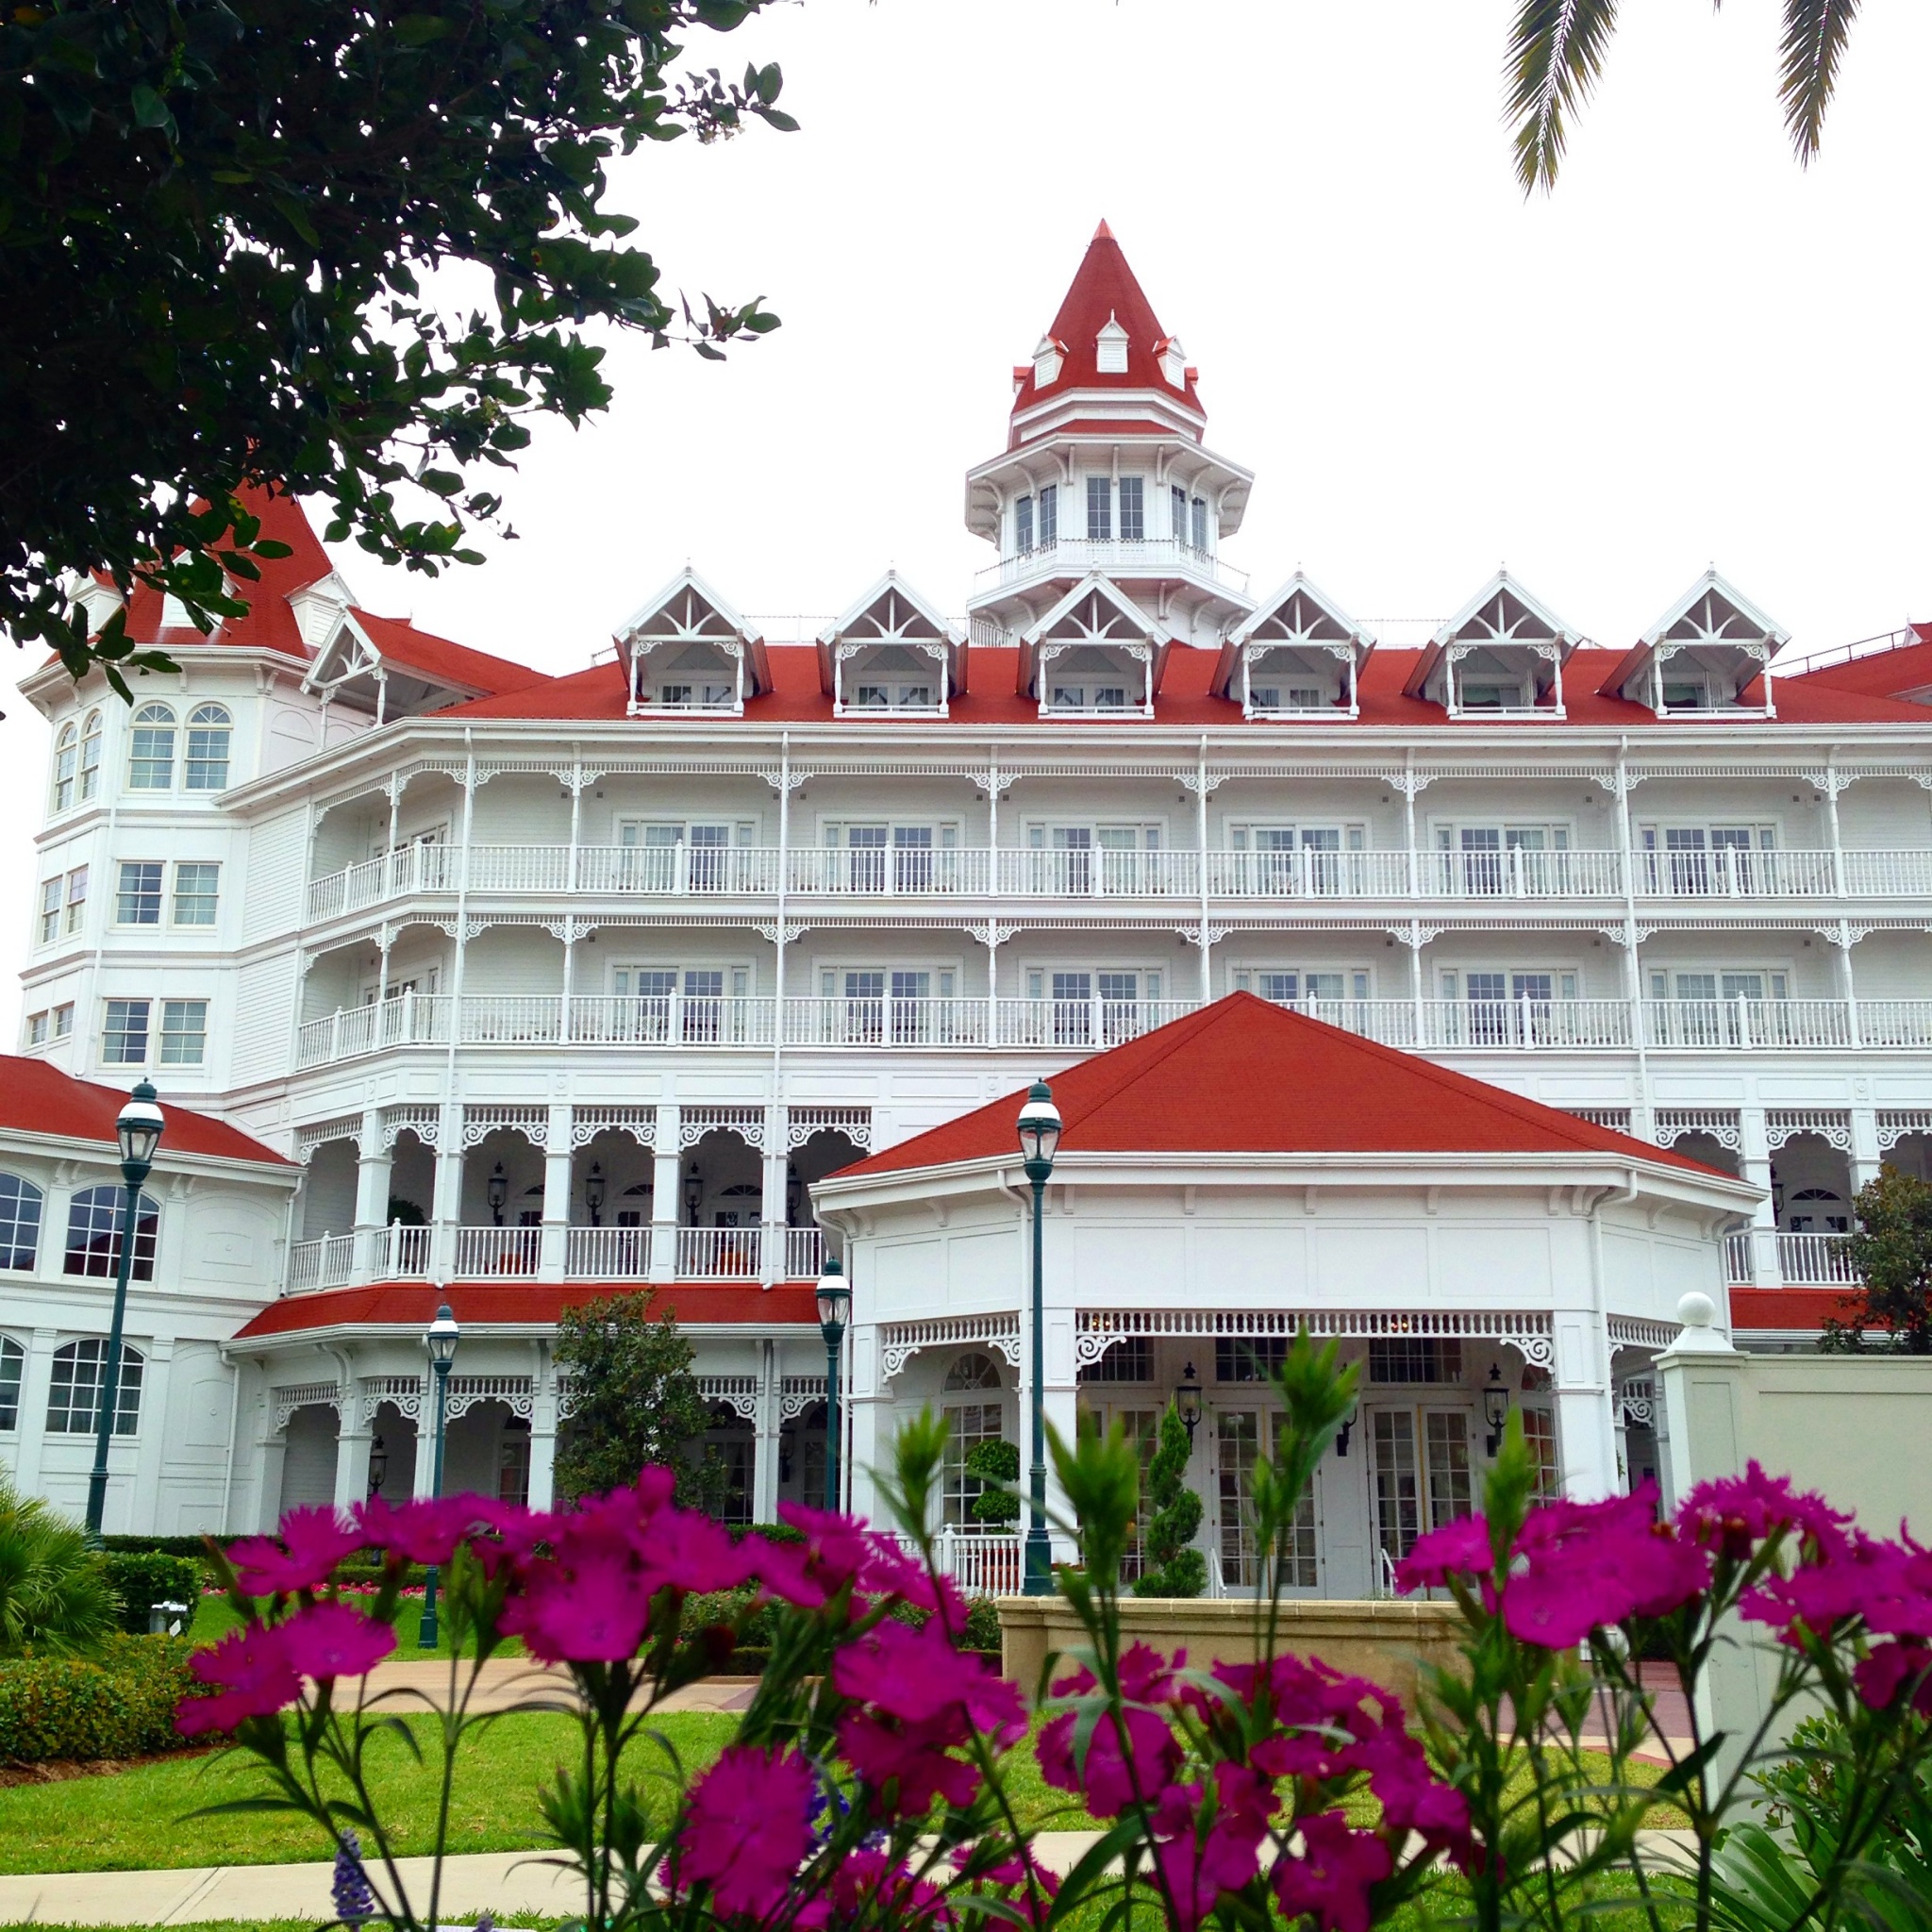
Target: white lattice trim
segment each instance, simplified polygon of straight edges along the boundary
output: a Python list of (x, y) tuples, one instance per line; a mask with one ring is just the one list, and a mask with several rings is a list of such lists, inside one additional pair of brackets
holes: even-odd
[(381, 1144), (384, 1152), (392, 1151), (400, 1133), (405, 1130), (412, 1132), (424, 1146), (433, 1148), (439, 1143), (442, 1110), (436, 1105), (403, 1105), (384, 1108), (382, 1113)]
[(1653, 1136), (1657, 1145), (1669, 1147), (1681, 1136), (1695, 1133), (1707, 1134), (1721, 1146), (1736, 1151), (1741, 1151), (1740, 1114), (1736, 1109), (1711, 1108), (1658, 1108), (1653, 1113)]
[(326, 1407), (334, 1410), (340, 1419), (342, 1409), (341, 1390), (335, 1381), (276, 1387), (272, 1392), (275, 1408), (275, 1431), (278, 1434), (285, 1431), (294, 1411), (306, 1407)]
[(937, 1317), (920, 1321), (884, 1324), (879, 1328), (882, 1382), (894, 1378), (912, 1355), (924, 1349), (976, 1343), (994, 1349), (1016, 1370), (1020, 1360), (1020, 1319), (1017, 1310), (998, 1313)]
[(808, 1107), (790, 1108), (787, 1119), (786, 1148), (788, 1154), (803, 1147), (817, 1132), (827, 1131), (841, 1133), (860, 1152), (871, 1153), (873, 1145), (873, 1115), (870, 1107)]
[(574, 1379), (569, 1374), (559, 1373), (556, 1379), (555, 1389), (557, 1416), (559, 1424), (571, 1415), (575, 1407), (575, 1388)]
[(298, 1125), (295, 1131), (295, 1153), (298, 1160), (307, 1160), (319, 1146), (331, 1142), (344, 1141), (359, 1143), (363, 1118), (358, 1114), (341, 1116), (325, 1121)]
[(372, 1424), (379, 1407), (386, 1403), (395, 1407), (402, 1417), (421, 1422), (422, 1416), (423, 1381), (418, 1375), (388, 1375), (363, 1378), (361, 1382), (360, 1412), (363, 1424)]
[(765, 1152), (766, 1115), (762, 1107), (737, 1105), (694, 1105), (680, 1109), (679, 1152), (692, 1147), (709, 1132), (723, 1130), (736, 1133), (757, 1151)]
[(780, 1421), (794, 1420), (808, 1407), (826, 1399), (827, 1390), (826, 1376), (788, 1374), (783, 1377), (781, 1390)]
[(1768, 1147), (1774, 1152), (1796, 1135), (1807, 1133), (1816, 1134), (1839, 1150), (1849, 1153), (1852, 1146), (1850, 1112), (1839, 1108), (1767, 1108), (1766, 1130)]
[(1587, 1123), (1607, 1130), (1627, 1134), (1631, 1131), (1633, 1110), (1628, 1107), (1605, 1107), (1576, 1106), (1558, 1109)]
[(1612, 1347), (1632, 1346), (1662, 1351), (1674, 1345), (1682, 1332), (1680, 1324), (1674, 1322), (1611, 1314), (1607, 1319), (1607, 1339)]
[(655, 1106), (591, 1105), (576, 1107), (573, 1115), (571, 1140), (573, 1150), (585, 1146), (600, 1133), (613, 1131), (627, 1134), (644, 1150), (655, 1150), (657, 1113)]
[(1932, 1108), (1881, 1109), (1876, 1112), (1876, 1139), (1881, 1154), (1888, 1152), (1905, 1136), (1912, 1134), (1932, 1135)]
[(728, 1407), (741, 1419), (749, 1421), (756, 1419), (761, 1390), (759, 1379), (756, 1374), (702, 1374), (694, 1377), (700, 1394), (706, 1401)]
[(513, 1415), (527, 1419), (533, 1416), (534, 1395), (532, 1379), (529, 1375), (499, 1374), (453, 1375), (449, 1377), (445, 1413), (446, 1422), (454, 1422), (479, 1402), (497, 1401), (506, 1404)]
[(478, 1104), (466, 1106), (463, 1111), (462, 1144), (465, 1149), (475, 1147), (491, 1132), (500, 1129), (512, 1129), (520, 1132), (538, 1148), (547, 1150), (548, 1108), (540, 1105)]
[(1651, 1376), (1638, 1376), (1624, 1379), (1619, 1385), (1619, 1400), (1622, 1427), (1654, 1428), (1656, 1424), (1656, 1384)]
[(1195, 1339), (1251, 1336), (1291, 1336), (1305, 1327), (1315, 1337), (1378, 1339), (1423, 1337), (1495, 1341), (1516, 1348), (1532, 1366), (1550, 1367), (1555, 1362), (1550, 1314), (1541, 1310), (1228, 1310), (1196, 1309), (1114, 1310), (1082, 1309), (1075, 1314), (1075, 1361), (1080, 1367), (1094, 1361), (1115, 1343), (1139, 1336)]

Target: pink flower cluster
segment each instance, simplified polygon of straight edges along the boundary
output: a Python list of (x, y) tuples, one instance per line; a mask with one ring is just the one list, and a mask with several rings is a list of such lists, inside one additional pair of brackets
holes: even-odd
[[(1147, 1807), (1162, 1882), (1184, 1932), (1201, 1924), (1224, 1892), (1238, 1891), (1256, 1878), (1281, 1804), (1281, 1781), (1336, 1797), (1362, 1778), (1382, 1806), (1383, 1826), (1374, 1831), (1353, 1829), (1338, 1808), (1299, 1819), (1299, 1842), (1273, 1862), (1269, 1881), (1285, 1914), (1311, 1914), (1327, 1932), (1357, 1932), (1370, 1924), (1370, 1889), (1393, 1871), (1394, 1854), (1411, 1832), (1459, 1860), (1470, 1855), (1469, 1813), (1462, 1795), (1435, 1777), (1422, 1745), (1406, 1729), (1400, 1702), (1376, 1687), (1314, 1661), (1281, 1656), (1269, 1666), (1218, 1663), (1209, 1668), (1225, 1697), (1185, 1677), (1186, 1653), (1169, 1661), (1146, 1644), (1135, 1643), (1120, 1658), (1124, 1725), (1103, 1716), (1088, 1742), (1083, 1765), (1075, 1762), (1076, 1713), (1065, 1711), (1043, 1727), (1037, 1748), (1043, 1778), (1058, 1789), (1080, 1792), (1093, 1814), (1111, 1818), (1135, 1803)], [(1213, 1767), (1208, 1778), (1177, 1782), (1185, 1755), (1171, 1716), (1185, 1707), (1235, 1752), (1241, 1747), (1226, 1722), (1226, 1697), (1266, 1714), (1273, 1726), (1268, 1736)], [(1085, 1696), (1095, 1685), (1084, 1669), (1053, 1686), (1058, 1696)]]
[(190, 1665), (197, 1679), (216, 1687), (211, 1694), (184, 1700), (176, 1713), (176, 1727), (187, 1737), (231, 1729), (251, 1717), (275, 1715), (299, 1698), (303, 1677), (327, 1682), (343, 1675), (360, 1676), (395, 1648), (394, 1630), (345, 1604), (324, 1602), (306, 1605), (282, 1623), (255, 1624), (232, 1632), (216, 1646), (194, 1653)]

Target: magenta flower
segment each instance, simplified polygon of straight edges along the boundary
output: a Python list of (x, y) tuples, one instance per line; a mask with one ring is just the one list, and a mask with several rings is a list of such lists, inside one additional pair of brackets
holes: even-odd
[(1391, 1724), (1354, 1746), (1348, 1754), (1353, 1767), (1367, 1772), (1372, 1790), (1382, 1806), (1385, 1826), (1398, 1833), (1413, 1831), (1421, 1835), (1432, 1849), (1452, 1848), (1458, 1857), (1468, 1848), (1470, 1824), (1467, 1800), (1461, 1792), (1436, 1777), (1422, 1744), (1398, 1724)]
[(784, 1900), (797, 1870), (812, 1848), (808, 1811), (814, 1789), (813, 1774), (798, 1754), (731, 1744), (691, 1788), (676, 1858), (679, 1883), (706, 1882), (712, 1886), (714, 1908), (721, 1914), (765, 1918)]
[(1870, 1708), (1886, 1709), (1894, 1705), (1904, 1686), (1913, 1685), (1912, 1707), (1921, 1716), (1932, 1716), (1932, 1651), (1920, 1644), (1894, 1641), (1879, 1645), (1855, 1666), (1853, 1675), (1860, 1698)]
[(284, 1649), (282, 1627), (254, 1624), (232, 1632), (214, 1647), (195, 1652), (190, 1659), (191, 1670), (199, 1680), (218, 1687), (215, 1695), (184, 1699), (176, 1708), (176, 1729), (186, 1736), (230, 1730), (249, 1717), (274, 1715), (299, 1699), (302, 1680)]
[(274, 1538), (261, 1536), (242, 1540), (227, 1551), (242, 1588), (252, 1596), (315, 1589), (325, 1582), (341, 1559), (363, 1545), (361, 1530), (344, 1526), (332, 1505), (316, 1505), (291, 1509), (281, 1520), (279, 1546)]
[(1743, 1620), (1770, 1624), (1785, 1633), (1785, 1641), (1790, 1641), (1790, 1625), (1800, 1618), (1813, 1633), (1824, 1634), (1842, 1619), (1865, 1613), (1869, 1607), (1901, 1598), (1904, 1551), (1897, 1545), (1857, 1534), (1845, 1549), (1816, 1564), (1805, 1565), (1788, 1577), (1773, 1576), (1740, 1599), (1740, 1614)]
[(1035, 1747), (1043, 1780), (1056, 1788), (1083, 1794), (1089, 1810), (1096, 1816), (1115, 1816), (1139, 1795), (1150, 1801), (1172, 1782), (1182, 1762), (1182, 1748), (1164, 1718), (1154, 1711), (1129, 1707), (1124, 1715), (1130, 1754), (1124, 1754), (1115, 1723), (1104, 1717), (1093, 1732), (1082, 1769), (1076, 1771), (1073, 1750), (1075, 1715), (1070, 1711), (1053, 1719), (1041, 1729)]
[(1396, 1565), (1396, 1590), (1405, 1594), (1421, 1588), (1444, 1588), (1452, 1574), (1489, 1576), (1494, 1566), (1494, 1556), (1486, 1518), (1478, 1514), (1466, 1516), (1419, 1537), (1407, 1555)]
[(667, 1507), (656, 1513), (636, 1539), (636, 1545), (652, 1574), (649, 1591), (667, 1586), (682, 1591), (710, 1592), (731, 1590), (752, 1578), (757, 1552), (747, 1544), (735, 1544), (727, 1531), (712, 1518), (693, 1511)]
[(625, 1553), (586, 1553), (580, 1561), (547, 1561), (531, 1566), (520, 1591), (508, 1598), (499, 1624), (504, 1633), (521, 1635), (529, 1653), (543, 1661), (614, 1662), (632, 1657), (643, 1638), (650, 1604), (637, 1564)]
[(879, 1713), (909, 1724), (930, 1721), (948, 1711), (962, 1712), (977, 1730), (992, 1733), (1002, 1748), (1024, 1732), (1024, 1703), (1017, 1688), (993, 1674), (983, 1659), (956, 1651), (935, 1619), (917, 1629), (889, 1620), (856, 1642), (844, 1645), (833, 1656), (831, 1686), (841, 1696), (869, 1703)]
[(1782, 1529), (1795, 1528), (1811, 1552), (1810, 1561), (1841, 1554), (1850, 1546), (1846, 1529), (1852, 1518), (1830, 1507), (1817, 1492), (1794, 1491), (1787, 1477), (1770, 1478), (1754, 1458), (1743, 1476), (1715, 1479), (1694, 1487), (1676, 1512), (1679, 1530), (1686, 1538), (1717, 1548), (1735, 1560), (1745, 1560), (1756, 1546)]
[(1259, 1869), (1259, 1848), (1268, 1835), (1268, 1821), (1277, 1803), (1269, 1781), (1244, 1766), (1222, 1762), (1213, 1769), (1214, 1802), (1205, 1805), (1206, 1787), (1200, 1782), (1172, 1786), (1160, 1794), (1151, 1820), (1158, 1861), (1183, 1932), (1191, 1932), (1210, 1913), (1223, 1890), (1238, 1890), (1255, 1878)]
[(841, 1754), (879, 1800), (881, 1809), (894, 1816), (923, 1817), (939, 1798), (955, 1807), (969, 1805), (982, 1782), (977, 1766), (948, 1754), (948, 1747), (966, 1742), (965, 1727), (952, 1716), (904, 1726), (891, 1725), (860, 1712), (848, 1712), (839, 1721), (838, 1740)]
[(1372, 1924), (1371, 1887), (1390, 1875), (1393, 1866), (1387, 1843), (1374, 1832), (1350, 1830), (1341, 1812), (1333, 1810), (1302, 1820), (1299, 1855), (1278, 1858), (1270, 1876), (1282, 1911), (1292, 1921), (1300, 1914), (1312, 1914), (1323, 1932), (1368, 1932)]
[(480, 1527), (489, 1527), (493, 1506), (474, 1493), (439, 1498), (414, 1498), (396, 1507), (376, 1496), (358, 1506), (354, 1513), (366, 1543), (386, 1549), (406, 1562), (431, 1565), (448, 1564), (457, 1545)]
[(283, 1652), (291, 1667), (300, 1674), (320, 1681), (344, 1676), (361, 1676), (396, 1647), (394, 1628), (343, 1604), (328, 1602), (310, 1605), (276, 1628)]
[(827, 1596), (858, 1578), (872, 1553), (873, 1540), (861, 1519), (791, 1503), (781, 1503), (777, 1507), (781, 1521), (802, 1532), (807, 1538), (804, 1565), (807, 1574)]
[(1630, 1615), (1661, 1616), (1690, 1601), (1709, 1584), (1710, 1553), (1701, 1545), (1680, 1541), (1672, 1530), (1654, 1522), (1655, 1486), (1648, 1483), (1636, 1492), (1590, 1504), (1556, 1502), (1532, 1512), (1514, 1544), (1521, 1570), (1507, 1580), (1502, 1595), (1506, 1626), (1521, 1641), (1557, 1649), (1581, 1642), (1593, 1628), (1618, 1624)]

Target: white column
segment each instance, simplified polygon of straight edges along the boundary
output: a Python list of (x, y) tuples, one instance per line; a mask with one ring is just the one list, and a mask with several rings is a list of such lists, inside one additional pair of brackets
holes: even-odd
[(769, 1338), (759, 1343), (759, 1391), (756, 1415), (752, 1492), (753, 1520), (761, 1523), (775, 1522), (779, 1470), (780, 1401), (782, 1385), (780, 1345)]
[(1740, 1112), (1740, 1162), (1743, 1179), (1763, 1191), (1753, 1212), (1751, 1230), (1753, 1283), (1758, 1287), (1782, 1288), (1782, 1271), (1777, 1261), (1775, 1214), (1771, 1193), (1772, 1176), (1765, 1111), (1760, 1108), (1744, 1108)]
[(765, 1109), (765, 1150), (761, 1158), (762, 1178), (761, 1202), (761, 1281), (767, 1287), (785, 1278), (788, 1163), (787, 1148), (788, 1108), (775, 1103)]
[(349, 1509), (364, 1502), (369, 1495), (370, 1466), (374, 1437), (373, 1423), (364, 1418), (357, 1382), (352, 1376), (344, 1387), (340, 1408), (335, 1495), (337, 1509)]
[(380, 1108), (365, 1108), (358, 1142), (358, 1161), (355, 1225), (358, 1235), (356, 1262), (366, 1276), (377, 1276), (385, 1264), (379, 1244), (388, 1223), (392, 1162), (392, 1145), (385, 1145)]
[(34, 1329), (25, 1351), (16, 1443), (15, 1475), (21, 1491), (28, 1496), (39, 1494), (51, 1377), (52, 1356), (58, 1343), (58, 1332), (52, 1328)]
[(437, 1144), (432, 1209), (432, 1278), (440, 1283), (446, 1282), (454, 1270), (456, 1255), (456, 1227), (460, 1218), (464, 1157), (461, 1105), (448, 1104), (442, 1109)]
[(677, 1106), (660, 1104), (657, 1109), (652, 1205), (653, 1224), (650, 1279), (656, 1283), (675, 1280), (675, 1249), (681, 1205), (679, 1143), (681, 1110)]
[(1868, 1106), (1852, 1108), (1850, 1114), (1852, 1143), (1850, 1160), (1852, 1186), (1856, 1192), (1878, 1178), (1883, 1163), (1877, 1130), (1875, 1108)]
[(135, 1463), (125, 1527), (129, 1533), (142, 1534), (161, 1532), (159, 1487), (169, 1426), (169, 1407), (175, 1340), (173, 1336), (158, 1336), (140, 1341), (145, 1357), (137, 1434), (134, 1440)]
[(556, 1373), (548, 1344), (541, 1341), (536, 1344), (536, 1362), (533, 1376), (533, 1410), (531, 1420), (528, 1505), (532, 1509), (547, 1510), (555, 1507), (555, 1480), (558, 1407)]
[[(436, 1400), (434, 1373), (425, 1366), (422, 1373), (422, 1388), (417, 1431), (415, 1464), (413, 1472), (413, 1495), (418, 1498), (428, 1498), (433, 1494), (436, 1444)], [(445, 1424), (445, 1456), (447, 1446)]]
[(544, 1172), (540, 1261), (540, 1274), (548, 1280), (563, 1278), (572, 1203), (572, 1139), (573, 1107), (563, 1103), (549, 1108), (544, 1152)]
[[(845, 1472), (845, 1488), (853, 1514), (878, 1521), (882, 1514), (870, 1474), (887, 1453), (893, 1432), (893, 1405), (890, 1391), (879, 1380), (877, 1325), (855, 1323), (846, 1334), (846, 1372), (841, 1377), (841, 1407), (847, 1421), (848, 1462)], [(814, 1497), (806, 1499), (816, 1507), (821, 1499)]]
[(1558, 1435), (1559, 1466), (1565, 1496), (1576, 1501), (1593, 1501), (1620, 1492), (1616, 1450), (1616, 1418), (1610, 1383), (1610, 1356), (1606, 1321), (1594, 1307), (1558, 1307), (1553, 1311), (1555, 1404)]
[(255, 1406), (254, 1466), (259, 1472), (260, 1489), (254, 1528), (260, 1533), (273, 1533), (278, 1524), (286, 1446), (285, 1433), (275, 1429), (273, 1390), (265, 1379)]

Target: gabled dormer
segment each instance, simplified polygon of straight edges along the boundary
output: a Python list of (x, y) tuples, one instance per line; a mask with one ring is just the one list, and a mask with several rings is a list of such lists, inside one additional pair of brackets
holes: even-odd
[(1505, 571), (1500, 571), (1468, 604), (1434, 634), (1405, 686), (1405, 695), (1441, 705), (1450, 717), (1563, 719), (1562, 667), (1580, 641), (1579, 635)]
[(328, 704), (370, 715), (375, 724), (446, 709), (456, 705), (548, 683), (545, 674), (418, 630), (409, 621), (380, 617), (354, 606), (330, 603), (324, 607), (331, 613), (302, 682), (302, 689)]
[(1169, 641), (1157, 625), (1114, 584), (1095, 574), (1074, 587), (1021, 638), (1018, 687), (1020, 694), (1036, 700), (1041, 720), (1152, 718)]
[(1245, 718), (1282, 718), (1296, 722), (1355, 719), (1358, 714), (1359, 673), (1374, 647), (1374, 636), (1298, 572), (1228, 636), (1209, 687), (1213, 695), (1240, 702)]
[(748, 699), (772, 688), (762, 639), (690, 566), (648, 602), (614, 635), (628, 675), (627, 716), (740, 716)]
[[(1774, 718), (1771, 661), (1789, 638), (1789, 634), (1718, 575), (1713, 565), (1647, 629), (1601, 687), (1602, 691), (1648, 708), (1658, 716), (1710, 715)], [(1757, 702), (1746, 706), (1743, 695), (1755, 683), (1758, 688)]]
[(819, 634), (818, 652), (822, 691), (833, 700), (835, 716), (889, 714), (945, 718), (951, 699), (965, 689), (965, 645), (951, 624), (919, 593), (890, 572), (840, 618)]
[(1103, 375), (1125, 375), (1129, 367), (1128, 349), (1130, 339), (1127, 329), (1122, 325), (1116, 313), (1110, 311), (1107, 322), (1095, 334), (1095, 372)]
[(326, 575), (295, 591), (288, 600), (304, 642), (311, 651), (317, 649), (334, 633), (342, 614), (354, 605), (354, 596), (345, 579), (332, 569)]

